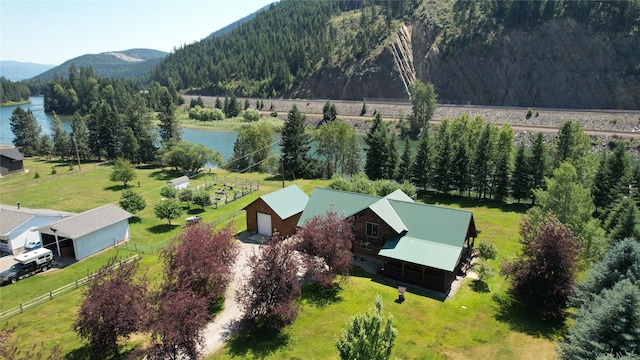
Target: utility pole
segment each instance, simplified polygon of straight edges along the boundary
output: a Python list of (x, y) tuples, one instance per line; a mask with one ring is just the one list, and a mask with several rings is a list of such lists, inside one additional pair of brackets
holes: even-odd
[(76, 139), (75, 134), (72, 137), (75, 147), (77, 159), (78, 164), (79, 172), (81, 172), (81, 163), (80, 161), (78, 148)]
[(285, 186), (284, 179), (284, 162), (283, 149), (283, 145), (284, 144), (280, 143), (281, 157), (281, 165), (282, 183), (282, 188), (286, 187)]

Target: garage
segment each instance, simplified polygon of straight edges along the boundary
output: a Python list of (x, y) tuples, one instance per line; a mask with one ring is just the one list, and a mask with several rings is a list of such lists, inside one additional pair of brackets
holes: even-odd
[(257, 213), (258, 233), (260, 234), (270, 236), (272, 235), (271, 219), (271, 215), (269, 214), (259, 212)]
[(308, 196), (296, 185), (290, 186), (270, 193), (260, 197), (245, 207), (247, 226), (247, 230), (267, 236), (271, 236), (275, 233), (285, 237), (295, 234), (297, 222), (308, 201)]

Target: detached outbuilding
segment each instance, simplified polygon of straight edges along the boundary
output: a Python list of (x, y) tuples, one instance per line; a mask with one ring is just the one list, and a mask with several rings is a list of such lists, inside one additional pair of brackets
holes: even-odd
[(174, 186), (177, 190), (181, 190), (189, 187), (190, 183), (190, 181), (189, 177), (185, 176), (181, 176), (181, 177), (174, 179), (168, 181), (167, 184)]
[(23, 161), (25, 159), (22, 153), (16, 148), (9, 148), (5, 149), (0, 149), (0, 175), (2, 176), (15, 173), (20, 173), (24, 172), (24, 168)]
[(72, 256), (78, 261), (110, 247), (130, 238), (129, 224), (128, 219), (134, 215), (112, 204), (108, 204), (38, 228), (41, 235), (44, 247), (51, 249), (56, 256)]
[(295, 233), (297, 224), (309, 198), (296, 184), (262, 196), (257, 199), (245, 207), (246, 214), (247, 230), (271, 237), (276, 232), (283, 236), (288, 236)]
[(0, 253), (16, 255), (19, 254), (25, 250), (25, 245), (31, 242), (35, 243), (40, 241), (40, 233), (36, 230), (40, 227), (76, 215), (71, 213), (46, 209), (34, 209), (22, 207), (18, 202), (18, 206), (12, 206), (0, 204)]

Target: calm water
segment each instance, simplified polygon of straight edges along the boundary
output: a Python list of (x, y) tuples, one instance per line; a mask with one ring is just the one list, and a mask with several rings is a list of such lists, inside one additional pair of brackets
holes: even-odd
[[(184, 128), (182, 139), (198, 144), (202, 144), (210, 148), (221, 152), (225, 160), (229, 159), (233, 152), (233, 147), (237, 137), (237, 133), (233, 131), (225, 131), (205, 129), (196, 129)], [(44, 112), (44, 97), (31, 97), (31, 104), (20, 105), (25, 111), (31, 109), (42, 128), (42, 134), (47, 133), (51, 134), (51, 117)], [(10, 126), (10, 118), (14, 109), (18, 106), (0, 107), (0, 144), (7, 145), (12, 145), (13, 135)], [(60, 118), (66, 131), (71, 132), (72, 116), (61, 116)], [(280, 135), (275, 133), (273, 151), (280, 152), (277, 145), (280, 140)]]

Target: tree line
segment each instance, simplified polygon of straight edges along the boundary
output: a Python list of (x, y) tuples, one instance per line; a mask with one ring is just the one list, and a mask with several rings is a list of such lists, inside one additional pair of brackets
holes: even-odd
[(29, 100), (30, 92), (29, 88), (25, 85), (19, 82), (15, 82), (8, 80), (3, 75), (0, 79), (0, 104), (3, 104), (13, 102), (23, 102)]

